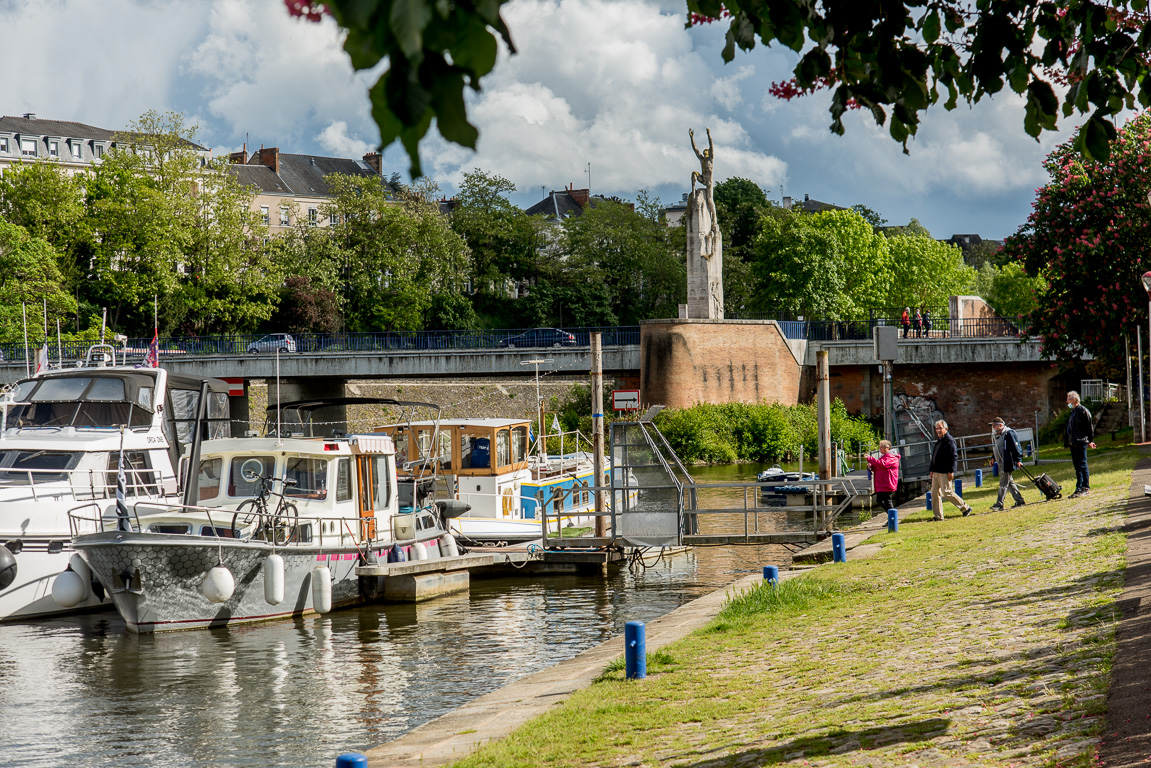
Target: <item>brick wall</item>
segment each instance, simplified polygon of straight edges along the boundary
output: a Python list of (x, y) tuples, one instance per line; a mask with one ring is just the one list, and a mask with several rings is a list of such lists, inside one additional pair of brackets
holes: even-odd
[(801, 367), (794, 358), (776, 324), (767, 321), (693, 320), (658, 320), (641, 323), (641, 400), (645, 403), (661, 403), (672, 408), (688, 407), (697, 402), (723, 403), (732, 402), (781, 402), (789, 405), (797, 402), (800, 392)]

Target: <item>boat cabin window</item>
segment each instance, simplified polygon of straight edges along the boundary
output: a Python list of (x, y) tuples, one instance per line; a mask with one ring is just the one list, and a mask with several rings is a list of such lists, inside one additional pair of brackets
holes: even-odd
[(211, 458), (201, 461), (197, 481), (199, 499), (203, 500), (216, 498), (220, 494), (223, 469), (223, 458)]
[(528, 458), (529, 447), (528, 434), (528, 427), (525, 425), (511, 428), (512, 454), (512, 461), (518, 463), (524, 461)]
[(0, 481), (6, 484), (27, 485), (30, 477), (32, 483), (59, 482), (68, 479), (68, 470), (73, 470), (80, 460), (81, 454), (77, 452), (12, 450), (0, 451)]
[(151, 425), (154, 379), (149, 375), (128, 374), (117, 376), (76, 375), (48, 377), (21, 382), (17, 387), (14, 399), (28, 404), (15, 406), (9, 411), (8, 424), (17, 427), (44, 427), (111, 428), (123, 425), (132, 428), (145, 428)]
[(339, 458), (337, 462), (336, 497), (337, 502), (347, 501), (352, 498), (351, 475), (351, 459), (347, 458)]
[(295, 485), (285, 487), (285, 495), (292, 497), (314, 500), (326, 500), (328, 491), (327, 480), (328, 460), (306, 457), (288, 457), (284, 474), (287, 480), (296, 480)]
[[(260, 491), (260, 482), (259, 477), (269, 478), (273, 476), (275, 464), (275, 458), (271, 456), (237, 456), (232, 458), (229, 473), (228, 495), (232, 497), (253, 497), (258, 495)], [(278, 492), (279, 488), (273, 487)]]
[[(152, 469), (149, 455), (142, 451), (124, 451), (123, 456), (123, 467), (125, 475), (126, 491), (127, 495), (154, 494), (158, 493), (158, 479)], [(108, 487), (115, 488), (118, 484), (118, 475), (120, 464), (120, 451), (113, 451), (108, 454)]]
[(511, 462), (511, 449), (510, 432), (506, 429), (501, 429), (496, 432), (496, 466), (501, 467), (508, 466)]
[(398, 428), (392, 435), (393, 441), (395, 445), (396, 457), (399, 467), (402, 472), (402, 465), (409, 460), (408, 443), (409, 445), (408, 432), (402, 428)]
[(192, 533), (192, 528), (191, 524), (185, 523), (155, 523), (148, 526), (148, 531), (152, 533), (186, 535)]
[(450, 471), (452, 467), (452, 439), (450, 431), (440, 431), (437, 436), (436, 441), (438, 445), (438, 457), (439, 469)]
[[(198, 414), (200, 389), (187, 389), (171, 388), (168, 393), (169, 407), (168, 420), (174, 423), (177, 441), (181, 447), (191, 443), (194, 436), (194, 427)], [(217, 439), (227, 437), (230, 429), (230, 409), (227, 392), (209, 392), (207, 406), (207, 432), (204, 439)]]
[(231, 528), (225, 528), (202, 525), (200, 531), (200, 536), (211, 536), (219, 538), (235, 538), (235, 531)]
[(389, 466), (389, 459), (384, 456), (372, 456), (375, 485), (373, 497), (373, 509), (384, 509), (390, 506), (394, 490), (393, 485), (393, 476)]
[(487, 469), (491, 467), (490, 446), (489, 432), (485, 431), (481, 433), (474, 433), (460, 432), (460, 469)]

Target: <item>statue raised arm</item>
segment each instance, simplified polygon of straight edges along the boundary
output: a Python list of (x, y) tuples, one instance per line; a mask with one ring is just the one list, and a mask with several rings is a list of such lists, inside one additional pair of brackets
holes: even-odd
[(691, 184), (691, 191), (694, 192), (696, 182), (698, 181), (705, 191), (705, 201), (708, 212), (711, 218), (711, 226), (713, 230), (719, 230), (714, 201), (714, 183), (713, 179), (714, 159), (714, 144), (708, 127), (706, 131), (708, 139), (708, 148), (700, 152), (694, 140), (694, 129), (688, 129), (692, 147), (701, 165), (701, 171), (692, 171)]

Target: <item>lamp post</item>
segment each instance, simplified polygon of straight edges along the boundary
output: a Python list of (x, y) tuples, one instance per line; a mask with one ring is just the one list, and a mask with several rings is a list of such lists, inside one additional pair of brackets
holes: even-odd
[[(1141, 277), (1141, 282), (1148, 295), (1149, 301), (1149, 335), (1148, 339), (1149, 347), (1151, 351), (1151, 271), (1147, 271)], [(1146, 443), (1146, 432), (1144, 410), (1144, 398), (1142, 386), (1142, 361), (1140, 357), (1139, 363), (1140, 369), (1140, 395), (1141, 423), (1144, 424), (1142, 437), (1142, 441)], [(1149, 202), (1151, 202), (1151, 194), (1149, 194)]]

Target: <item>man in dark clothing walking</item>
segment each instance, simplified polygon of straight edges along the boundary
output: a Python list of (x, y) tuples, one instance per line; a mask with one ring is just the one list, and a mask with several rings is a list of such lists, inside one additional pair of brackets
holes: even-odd
[(1022, 467), (1022, 449), (1014, 430), (1006, 427), (1003, 419), (996, 417), (991, 424), (994, 430), (993, 445), (993, 454), (1000, 467), (1000, 479), (997, 500), (992, 506), (991, 510), (1003, 510), (1005, 497), (1009, 490), (1015, 502), (1014, 507), (1023, 506), (1026, 502), (1012, 476), (1013, 470)]
[(1076, 488), (1069, 498), (1086, 495), (1090, 492), (1089, 475), (1086, 454), (1088, 448), (1093, 449), (1097, 446), (1093, 441), (1094, 434), (1091, 413), (1081, 402), (1079, 394), (1075, 391), (1069, 391), (1067, 395), (1067, 406), (1072, 410), (1067, 427), (1067, 436), (1070, 447), (1071, 457), (1076, 475)]
[(934, 427), (937, 438), (930, 465), (933, 518), (936, 521), (943, 521), (942, 502), (945, 499), (960, 509), (965, 517), (973, 510), (954, 491), (952, 484), (958, 461), (958, 452), (955, 439), (949, 434), (947, 422), (940, 420), (935, 423)]

